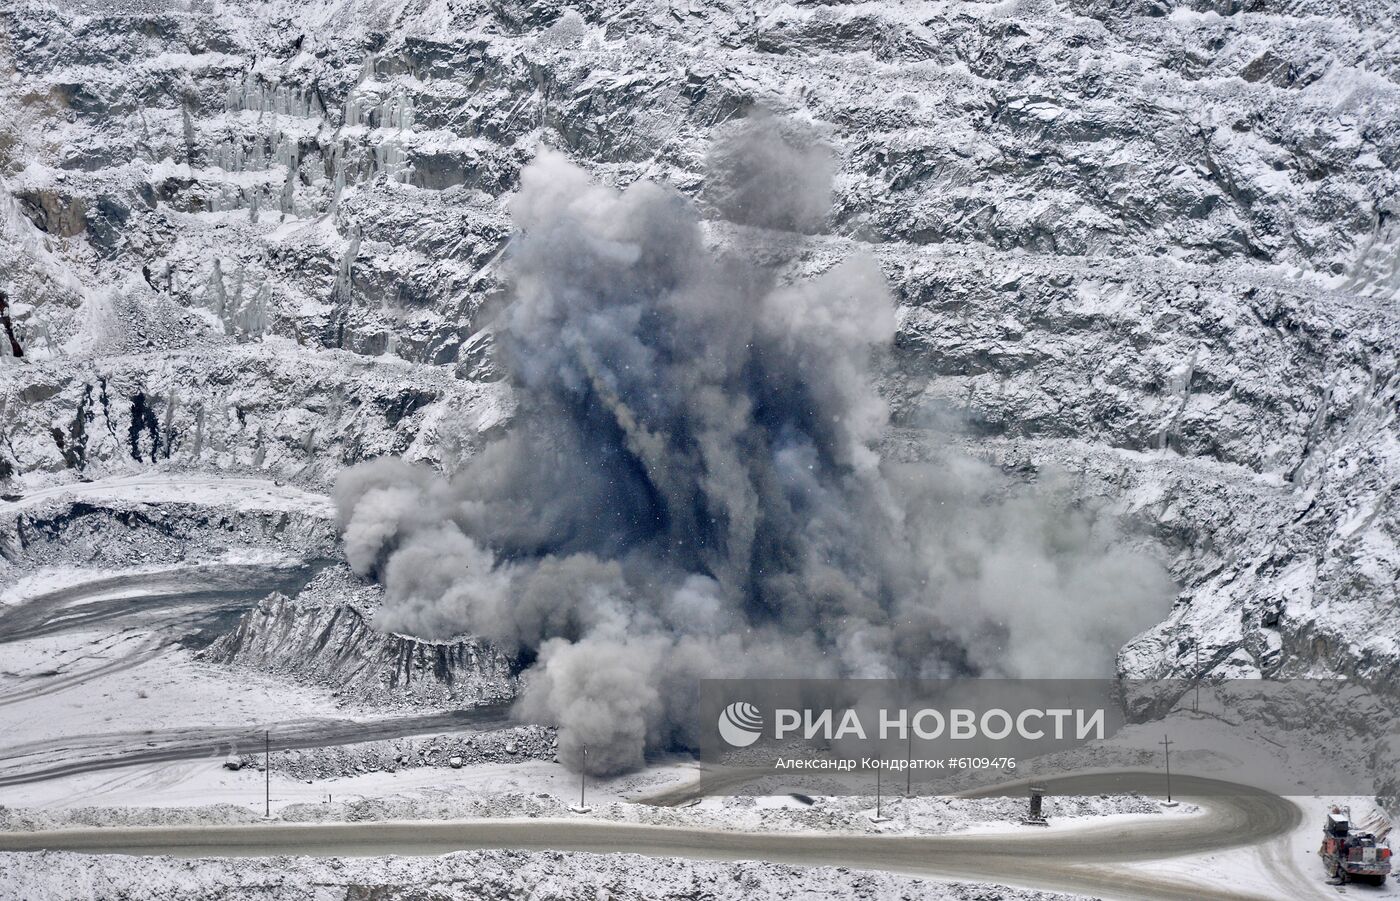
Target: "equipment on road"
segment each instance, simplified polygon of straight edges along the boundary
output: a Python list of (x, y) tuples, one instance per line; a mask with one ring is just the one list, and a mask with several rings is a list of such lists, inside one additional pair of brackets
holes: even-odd
[(1040, 785), (1032, 785), (1028, 787), (1029, 797), (1029, 807), (1027, 815), (1020, 821), (1024, 825), (1049, 826), (1048, 819), (1044, 816), (1042, 808), (1042, 800), (1047, 788)]
[(1324, 837), (1320, 852), (1327, 874), (1342, 884), (1352, 880), (1378, 885), (1382, 884), (1392, 868), (1391, 849), (1369, 832), (1351, 831), (1350, 808), (1333, 806), (1324, 824)]

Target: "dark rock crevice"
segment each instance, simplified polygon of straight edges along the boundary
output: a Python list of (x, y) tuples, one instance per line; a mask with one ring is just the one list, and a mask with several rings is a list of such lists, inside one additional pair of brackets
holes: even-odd
[[(131, 396), (131, 412), (128, 433), (129, 448), (132, 458), (137, 461), (147, 460), (154, 462), (158, 459), (161, 449), (161, 436), (154, 408), (144, 392), (138, 392)], [(143, 434), (147, 437), (144, 441)]]
[(16, 358), (24, 358), (24, 350), (15, 333), (9, 307), (8, 297), (4, 291), (0, 291), (0, 328), (4, 333), (4, 337), (8, 344), (10, 354)]

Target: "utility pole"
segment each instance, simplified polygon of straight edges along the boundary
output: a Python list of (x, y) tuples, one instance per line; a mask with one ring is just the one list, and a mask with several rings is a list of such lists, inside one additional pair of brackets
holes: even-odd
[(265, 731), (265, 818), (270, 819), (270, 731)]
[(586, 782), (587, 760), (587, 747), (581, 748), (582, 756), (582, 763), (580, 767), (580, 797), (579, 804), (575, 807), (571, 805), (570, 810), (575, 813), (584, 814), (591, 812), (591, 808), (587, 807), (586, 802)]
[(911, 727), (908, 733), (907, 738), (907, 750), (906, 761), (907, 765), (906, 772), (906, 798), (912, 797), (912, 747), (913, 731)]
[(1199, 697), (1200, 683), (1202, 676), (1201, 669), (1199, 637), (1195, 640), (1197, 641), (1193, 642), (1195, 649), (1195, 668), (1194, 675), (1195, 687), (1193, 705), (1193, 713), (1199, 713)]
[(1167, 804), (1172, 804), (1170, 763), (1169, 756), (1169, 748), (1172, 743), (1166, 735), (1161, 743), (1164, 748), (1166, 776), (1167, 798)]
[(877, 803), (875, 811), (875, 815), (877, 820), (881, 818), (881, 770), (882, 768), (877, 765), (876, 769), (877, 779)]
[(872, 823), (877, 824), (888, 822), (890, 818), (884, 817), (882, 811), (882, 768), (883, 758), (876, 761), (876, 806), (873, 815), (868, 817)]

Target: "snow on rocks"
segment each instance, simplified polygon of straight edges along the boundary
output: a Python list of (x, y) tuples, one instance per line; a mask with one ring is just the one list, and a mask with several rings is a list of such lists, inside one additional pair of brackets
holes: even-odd
[(51, 486), (13, 504), (0, 504), (0, 577), (17, 582), (38, 570), (74, 567), (140, 571), (222, 559), (278, 557), (285, 560), (325, 558), (334, 552), (339, 540), (323, 496), (264, 478), (239, 478), (217, 473), (194, 473), (172, 469), (162, 473)]
[[(504, 729), (466, 734), (406, 738), (301, 750), (280, 751), (272, 756), (273, 772), (297, 779), (324, 779), (376, 772), (389, 772), (420, 767), (450, 767), (455, 769), (482, 763), (518, 762), (530, 760), (555, 761), (557, 742), (554, 728), (535, 725), (523, 725)], [(254, 752), (241, 756), (243, 766), (263, 769), (263, 758)]]
[(378, 595), (339, 566), (325, 572), (293, 598), (273, 594), (243, 615), (235, 627), (199, 654), (208, 662), (280, 675), (301, 681), (330, 687), (347, 704), (360, 707), (461, 707), (509, 701), (517, 692), (513, 660), (483, 641), (467, 637), (446, 641), (428, 641), (377, 631), (372, 624), (372, 610)]

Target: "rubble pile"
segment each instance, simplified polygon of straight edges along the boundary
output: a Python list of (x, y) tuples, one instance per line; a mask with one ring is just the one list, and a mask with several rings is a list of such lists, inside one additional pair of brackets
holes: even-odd
[[(499, 730), (466, 734), (407, 738), (301, 750), (278, 751), (270, 756), (273, 773), (303, 780), (318, 780), (380, 772), (390, 773), (418, 767), (460, 768), (485, 763), (513, 763), (533, 760), (556, 761), (557, 743), (554, 728), (538, 725), (524, 725)], [(236, 758), (240, 767), (264, 768), (262, 754), (246, 753)]]
[(327, 687), (347, 706), (380, 709), (461, 708), (510, 701), (518, 691), (515, 663), (510, 657), (482, 641), (467, 636), (447, 641), (429, 641), (376, 630), (372, 616), (380, 594), (340, 566), (328, 569), (296, 596), (270, 595), (246, 612), (233, 628), (200, 654), (207, 662), (292, 678), (303, 683)]

